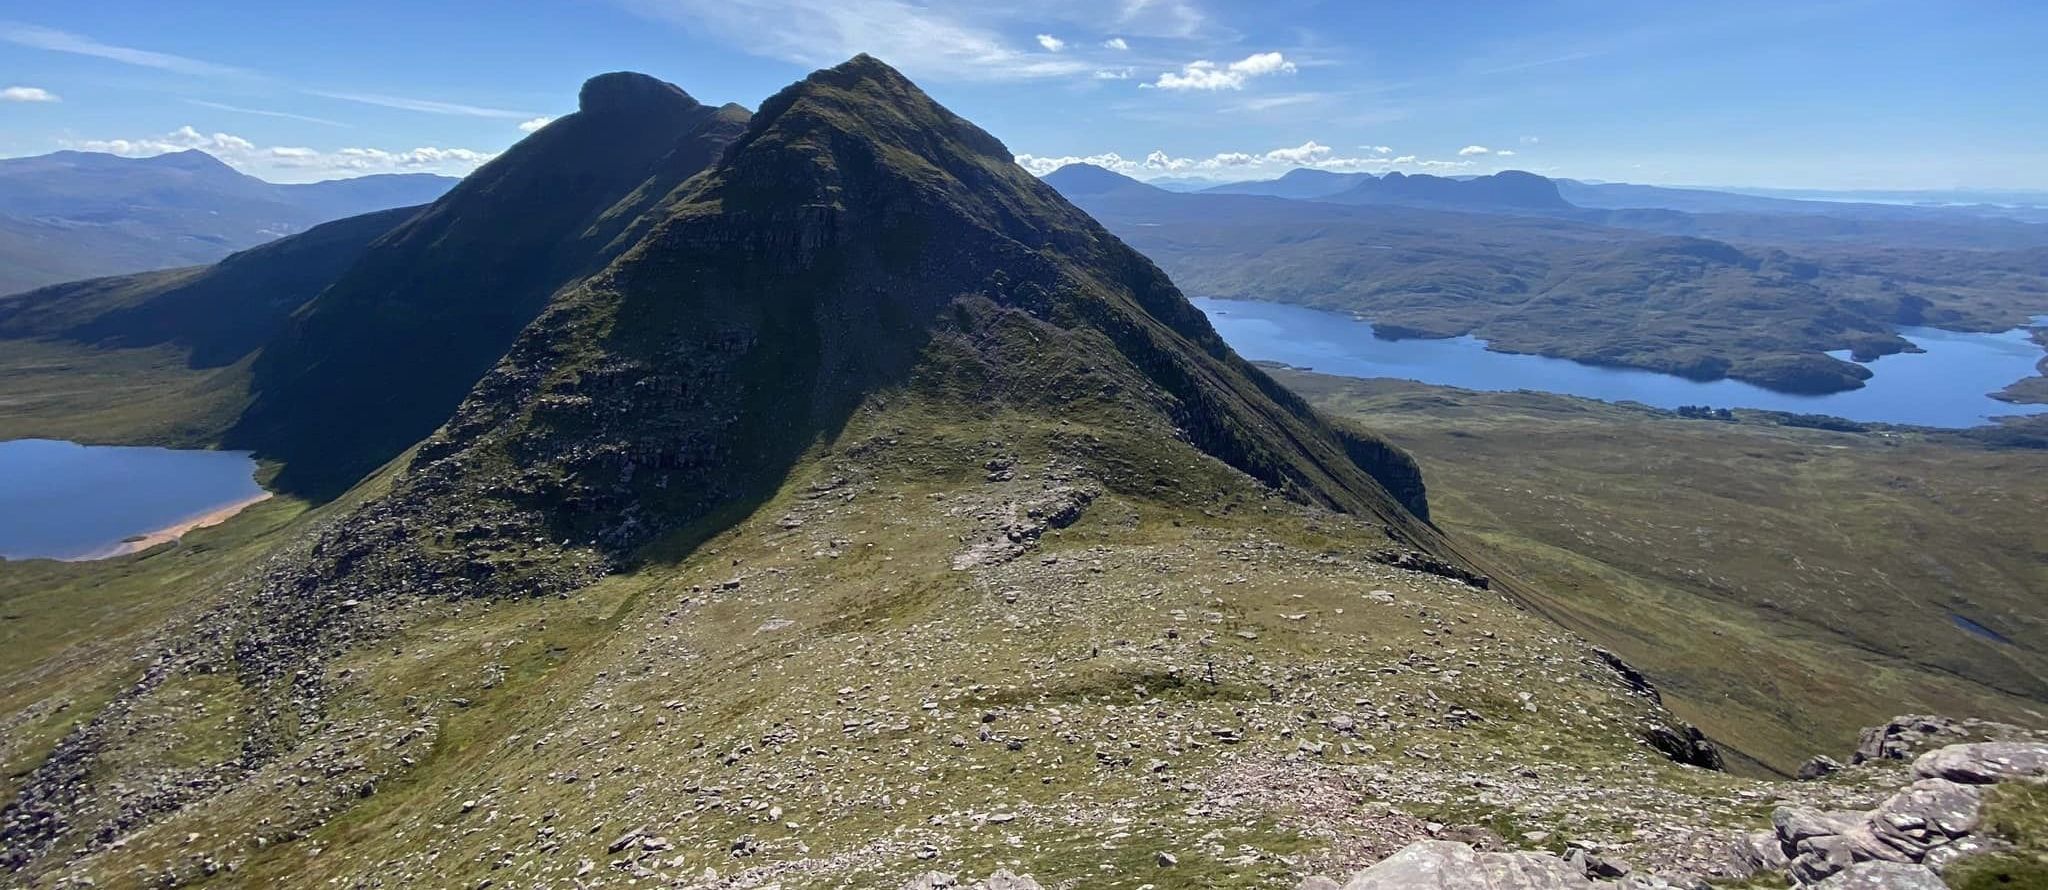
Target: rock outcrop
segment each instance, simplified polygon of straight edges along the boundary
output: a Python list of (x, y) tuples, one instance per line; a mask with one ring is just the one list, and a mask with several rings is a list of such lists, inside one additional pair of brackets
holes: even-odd
[[(1992, 846), (1994, 842), (1976, 836), (1986, 789), (1999, 782), (2048, 780), (2048, 741), (1996, 741), (1950, 745), (1922, 754), (1912, 766), (1917, 779), (1867, 812), (1825, 812), (1799, 807), (1781, 807), (1773, 813), (1773, 831), (1752, 834), (1736, 841), (1735, 858), (1754, 874), (1782, 871), (1798, 886), (1908, 888), (1943, 886), (1938, 877), (1951, 863)], [(1921, 737), (1959, 733), (1954, 722), (1938, 718), (1902, 718), (1866, 733), (1859, 759), (1897, 758), (1910, 748), (1899, 728)]]
[[(1626, 875), (1626, 869), (1588, 859), (1580, 850), (1569, 860), (1547, 852), (1481, 852), (1462, 842), (1432, 840), (1413, 843), (1341, 884), (1329, 878), (1313, 877), (1302, 882), (1300, 890), (1599, 890), (1605, 888), (1648, 890), (1678, 886), (1659, 877)], [(1615, 880), (1595, 880), (1587, 871), (1599, 867)]]

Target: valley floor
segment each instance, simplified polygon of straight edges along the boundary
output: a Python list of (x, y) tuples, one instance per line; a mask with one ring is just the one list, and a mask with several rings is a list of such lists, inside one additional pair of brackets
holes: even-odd
[(1617, 652), (1656, 679), (1671, 707), (1759, 767), (1787, 774), (1809, 755), (1845, 748), (1859, 728), (1910, 711), (1982, 715), (2039, 725), (2048, 711), (2048, 653), (2039, 648), (2048, 618), (2048, 537), (2038, 519), (2048, 513), (2048, 451), (1984, 448), (1956, 435), (1904, 431), (1848, 433), (1779, 426), (1766, 416), (1738, 411), (1739, 423), (1682, 419), (1667, 412), (1536, 393), (1481, 393), (1389, 380), (1356, 380), (1280, 370), (1275, 375), (1332, 414), (1364, 418), (1423, 462), (1436, 520), (1455, 536), (1476, 538), (1534, 591), (1530, 605)]

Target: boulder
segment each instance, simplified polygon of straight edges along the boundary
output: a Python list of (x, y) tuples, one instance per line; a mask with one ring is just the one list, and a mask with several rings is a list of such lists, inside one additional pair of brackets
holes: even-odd
[(1041, 885), (1028, 875), (1017, 875), (1006, 869), (999, 869), (984, 881), (975, 883), (973, 890), (1042, 890)]
[(1980, 786), (1966, 785), (1940, 778), (1924, 778), (1893, 795), (1870, 814), (1870, 823), (1880, 831), (1890, 831), (1918, 837), (1923, 833), (1937, 833), (1945, 839), (1963, 836), (1974, 830), (1978, 825), (1983, 792)]
[(1753, 875), (1780, 872), (1791, 862), (1775, 830), (1761, 830), (1743, 836), (1737, 839), (1733, 846), (1735, 871), (1743, 875)]
[(1840, 834), (1861, 821), (1861, 814), (1845, 812), (1827, 812), (1805, 807), (1779, 807), (1772, 813), (1772, 824), (1781, 843), (1787, 849), (1795, 848), (1800, 842), (1809, 838)]
[(1796, 773), (1796, 779), (1803, 781), (1812, 781), (1840, 771), (1844, 768), (1840, 762), (1824, 755), (1816, 755), (1800, 766)]
[(1556, 856), (1545, 853), (1478, 853), (1464, 843), (1434, 840), (1412, 843), (1381, 862), (1354, 875), (1341, 890), (1591, 890), (1593, 883)]
[(2008, 741), (1950, 745), (1923, 754), (1914, 763), (1914, 772), (1923, 778), (1939, 778), (1965, 784), (1985, 784), (2013, 780), (2040, 780), (2048, 777), (2048, 743)]
[(1947, 885), (1933, 872), (1922, 865), (1879, 861), (1855, 863), (1818, 884), (1819, 890), (1947, 890)]
[(1932, 715), (1907, 715), (1894, 718), (1885, 725), (1866, 728), (1861, 734), (1858, 747), (1852, 757), (1852, 763), (1860, 764), (1868, 761), (1886, 759), (1908, 759), (1931, 740), (1946, 735), (1960, 735), (1964, 732), (1953, 719)]

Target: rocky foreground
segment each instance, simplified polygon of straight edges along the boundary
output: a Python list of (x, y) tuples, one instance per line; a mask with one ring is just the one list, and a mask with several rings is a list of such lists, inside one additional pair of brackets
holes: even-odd
[[(1987, 791), (2001, 782), (2048, 782), (2048, 740), (1953, 743), (1921, 754), (1911, 765), (1912, 781), (1872, 809), (1826, 811), (1804, 806), (1780, 806), (1772, 813), (1772, 826), (1739, 839), (1727, 877), (1768, 880), (1781, 875), (1795, 886), (1847, 890), (1943, 890), (1942, 874), (1967, 857), (2000, 849), (2004, 842), (1978, 834)], [(1479, 851), (1464, 842), (1433, 840), (1414, 843), (1342, 883), (1326, 877), (1307, 878), (1300, 890), (1389, 890), (1433, 887), (1439, 890), (1565, 890), (1569, 888), (1654, 888), (1711, 886), (1700, 875), (1634, 875), (1626, 864), (1610, 861), (1574, 845), (1565, 856), (1532, 851)], [(1903, 717), (1866, 732), (1856, 763), (1908, 757), (1916, 745), (1970, 731), (1964, 724), (1935, 717)], [(1832, 760), (1818, 756), (1803, 774), (1816, 779), (1840, 769)]]

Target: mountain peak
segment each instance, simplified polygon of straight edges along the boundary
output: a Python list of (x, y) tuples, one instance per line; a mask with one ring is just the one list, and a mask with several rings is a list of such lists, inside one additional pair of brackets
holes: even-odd
[(1011, 164), (1013, 156), (999, 140), (943, 107), (902, 74), (877, 58), (862, 53), (837, 66), (817, 71), (765, 101), (753, 119), (749, 134), (735, 150), (772, 131), (783, 133), (785, 138), (800, 141), (830, 131), (903, 148), (911, 155), (929, 158), (951, 153), (939, 150), (941, 142), (951, 143), (969, 153)]
[(1093, 164), (1076, 163), (1066, 165), (1046, 175), (1043, 180), (1054, 187), (1064, 195), (1073, 196), (1089, 196), (1123, 192), (1144, 193), (1163, 191), (1154, 186), (1108, 169)]
[(590, 113), (633, 112), (658, 104), (678, 104), (693, 106), (697, 104), (696, 100), (676, 85), (636, 72), (621, 71), (594, 76), (585, 82), (579, 93), (579, 111)]

